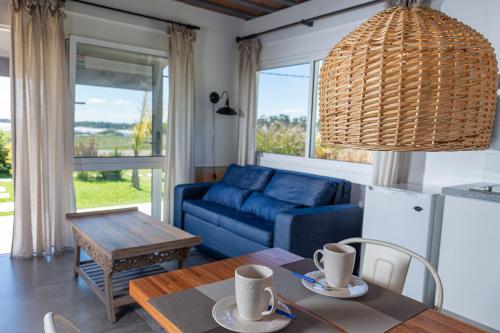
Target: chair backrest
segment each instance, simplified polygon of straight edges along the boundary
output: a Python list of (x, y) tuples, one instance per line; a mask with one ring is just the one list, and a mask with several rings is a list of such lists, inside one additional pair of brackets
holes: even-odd
[(435, 309), (441, 312), (443, 300), (443, 289), (441, 280), (437, 272), (427, 259), (420, 255), (410, 250), (395, 244), (378, 240), (359, 238), (350, 238), (339, 242), (342, 244), (347, 244), (360, 243), (365, 245), (361, 267), (361, 278), (376, 285), (383, 287), (398, 293), (402, 293), (410, 263), (413, 257), (423, 263), (433, 277), (436, 285)]
[(69, 321), (63, 317), (53, 312), (48, 312), (44, 317), (44, 333), (80, 333), (82, 332)]

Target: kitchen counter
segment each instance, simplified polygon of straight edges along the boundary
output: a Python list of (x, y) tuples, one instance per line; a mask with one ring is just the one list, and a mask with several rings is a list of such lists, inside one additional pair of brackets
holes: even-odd
[[(500, 184), (484, 183), (475, 183), (471, 184), (467, 184), (448, 187), (444, 187), (441, 192), (446, 195), (456, 196), (461, 197), (480, 200), (495, 202), (500, 203)], [(469, 189), (473, 188), (480, 189), (481, 187), (494, 185), (493, 192), (483, 191), (473, 191)]]

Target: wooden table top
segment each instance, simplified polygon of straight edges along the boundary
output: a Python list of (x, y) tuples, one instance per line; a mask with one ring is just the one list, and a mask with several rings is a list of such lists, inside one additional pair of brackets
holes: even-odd
[(81, 236), (98, 248), (111, 259), (118, 259), (137, 255), (148, 254), (155, 251), (164, 251), (194, 246), (201, 243), (201, 237), (192, 235), (178, 228), (165, 224), (154, 218), (138, 211), (136, 207), (119, 209), (91, 212), (66, 214), (75, 231)]
[[(147, 312), (165, 329), (169, 332), (181, 332), (168, 318), (164, 316), (149, 304), (148, 300), (155, 297), (189, 289), (202, 285), (234, 277), (235, 268), (244, 264), (259, 264), (269, 266), (276, 266), (303, 259), (298, 256), (278, 248), (274, 248), (242, 256), (161, 274), (130, 281), (129, 293), (140, 306)], [(418, 332), (422, 333), (433, 332), (484, 332), (476, 328), (438, 312), (429, 309), (393, 328), (389, 331), (395, 333)]]

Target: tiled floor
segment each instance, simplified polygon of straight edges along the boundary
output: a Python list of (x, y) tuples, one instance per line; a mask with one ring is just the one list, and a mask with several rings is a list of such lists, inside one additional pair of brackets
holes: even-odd
[[(8, 255), (0, 255), (0, 331), (16, 333), (36, 333), (43, 332), (42, 318), (46, 312), (58, 312), (76, 324), (84, 333), (99, 332), (117, 332), (126, 333), (138, 332), (142, 333), (161, 332), (160, 328), (138, 307), (130, 307), (120, 313), (118, 322), (114, 324), (109, 323), (106, 318), (103, 304), (80, 279), (76, 280), (72, 276), (73, 254), (69, 253), (51, 259), (39, 258), (32, 260), (11, 260)], [(193, 266), (211, 261), (211, 259), (196, 251), (192, 251), (186, 262), (186, 266)], [(177, 264), (173, 262), (167, 265), (173, 270)]]

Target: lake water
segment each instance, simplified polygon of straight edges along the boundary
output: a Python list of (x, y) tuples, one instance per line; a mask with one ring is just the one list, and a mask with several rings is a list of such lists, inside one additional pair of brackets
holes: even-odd
[[(88, 134), (86, 135), (98, 134), (104, 131), (108, 130), (109, 129), (97, 128), (80, 126), (76, 126), (78, 127), (75, 127), (75, 133), (80, 134)], [(0, 130), (6, 131), (9, 132), (11, 131), (11, 124), (9, 123), (4, 122), (0, 122)], [(126, 136), (132, 135), (132, 130), (126, 129), (117, 129), (116, 132), (118, 132)]]
[[(90, 135), (93, 134), (97, 134), (110, 129), (97, 128), (80, 126), (76, 126), (78, 127), (75, 127), (75, 133), (80, 134), (86, 134)], [(132, 134), (132, 130), (118, 129), (115, 130), (115, 131), (122, 134), (127, 136)]]

